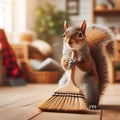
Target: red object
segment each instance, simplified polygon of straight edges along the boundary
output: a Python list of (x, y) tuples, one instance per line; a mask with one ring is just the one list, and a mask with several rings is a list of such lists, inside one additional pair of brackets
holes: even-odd
[(7, 77), (10, 78), (25, 78), (25, 76), (23, 72), (20, 68), (17, 63), (17, 60), (13, 50), (9, 43), (8, 43), (6, 35), (4, 30), (2, 29), (0, 29), (0, 43), (2, 48), (3, 54), (3, 64), (5, 68), (6, 74)]

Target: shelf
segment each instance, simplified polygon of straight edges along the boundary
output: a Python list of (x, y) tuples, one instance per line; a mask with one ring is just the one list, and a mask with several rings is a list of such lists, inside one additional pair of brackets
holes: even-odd
[(120, 9), (113, 9), (109, 10), (94, 10), (94, 15), (97, 16), (120, 16)]
[(115, 80), (120, 81), (120, 70), (115, 70), (114, 77)]

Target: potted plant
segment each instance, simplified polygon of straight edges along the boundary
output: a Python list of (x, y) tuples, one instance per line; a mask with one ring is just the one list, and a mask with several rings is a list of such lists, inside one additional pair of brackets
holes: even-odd
[(63, 33), (64, 32), (63, 28), (63, 24), (66, 19), (69, 23), (70, 20), (68, 14), (64, 11), (60, 10), (56, 10), (55, 6), (50, 4), (46, 4), (45, 6), (37, 8), (35, 11), (36, 24), (36, 28), (37, 36), (39, 39), (42, 39), (48, 42), (55, 37), (60, 37)]
[(120, 63), (116, 63), (115, 66), (115, 78), (116, 80), (120, 80)]
[(115, 66), (115, 70), (120, 71), (120, 63), (116, 63)]

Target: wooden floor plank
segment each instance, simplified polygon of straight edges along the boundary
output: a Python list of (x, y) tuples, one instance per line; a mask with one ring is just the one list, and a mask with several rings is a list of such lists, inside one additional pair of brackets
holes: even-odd
[[(38, 86), (38, 85), (34, 85), (32, 86), (33, 87), (32, 89), (29, 89), (29, 86), (24, 88), (25, 87), (17, 88), (17, 87), (13, 88), (12, 89), (14, 89), (14, 91), (11, 90), (11, 88), (7, 88), (7, 90), (5, 89), (5, 92), (4, 89), (1, 90), (5, 93), (6, 92), (6, 94), (8, 94), (8, 96), (6, 97), (4, 94), (4, 98), (6, 98), (6, 101), (5, 101), (5, 106), (4, 106), (0, 108), (0, 120), (27, 120), (33, 117), (33, 116), (35, 116), (40, 113), (40, 110), (37, 107), (39, 105), (42, 99), (44, 99), (49, 96), (48, 95), (51, 95), (51, 93), (53, 92), (53, 90), (55, 90), (57, 86), (57, 85), (40, 85)], [(7, 97), (9, 97), (10, 94), (15, 94), (16, 95), (16, 97), (13, 97), (14, 104), (13, 102), (11, 103), (10, 99), (8, 98)], [(23, 96), (22, 95), (23, 99), (18, 100), (17, 97), (21, 96), (21, 93), (19, 94), (19, 92), (23, 91), (24, 93), (23, 93)], [(4, 101), (0, 102), (3, 103), (3, 105), (4, 105)], [(26, 96), (24, 96), (24, 94), (26, 94)], [(6, 103), (7, 101), (9, 104)], [(31, 85), (30, 85), (30, 88), (31, 88)], [(33, 89), (34, 87), (35, 89)], [(29, 95), (27, 95), (28, 93)], [(21, 89), (23, 89), (21, 90)], [(34, 92), (33, 91), (34, 90)], [(12, 93), (11, 92), (12, 91)], [(26, 97), (26, 96), (28, 96)], [(32, 91), (31, 91), (32, 90)], [(10, 92), (10, 93), (9, 92)]]
[(1, 110), (0, 115), (0, 120), (27, 120), (33, 117), (34, 116), (38, 115), (38, 113), (39, 115), (41, 111), (37, 108), (37, 105), (40, 103), (38, 102), (25, 106), (15, 106), (8, 109), (9, 108), (3, 108), (3, 110)]
[(0, 101), (0, 108), (11, 105), (12, 104), (13, 104), (22, 100), (24, 100), (28, 98), (33, 98), (31, 97), (37, 96), (41, 97), (42, 96), (47, 97), (45, 96), (50, 94), (49, 93), (53, 91), (55, 88), (56, 90), (57, 85), (39, 85), (35, 84), (37, 85), (32, 85), (17, 87), (10, 87), (0, 88), (0, 95), (2, 98), (0, 99), (4, 99)]
[(104, 107), (103, 105), (102, 116), (102, 120), (120, 120), (120, 105), (105, 105)]
[(120, 105), (120, 96), (103, 96), (101, 100), (102, 101), (101, 104), (104, 105)]
[(0, 109), (0, 113), (7, 110), (11, 110), (13, 108), (17, 108), (29, 106), (36, 103), (39, 103), (35, 105), (37, 106), (36, 107), (47, 97), (43, 98), (45, 97), (42, 98), (38, 96), (35, 97), (34, 95), (32, 98), (28, 98), (20, 101), (15, 102), (14, 104), (10, 104), (1, 108)]
[(101, 110), (93, 111), (93, 113), (91, 114), (82, 114), (64, 113), (46, 112), (41, 112), (37, 107), (41, 102), (44, 99), (52, 93), (57, 87), (57, 85), (45, 85), (37, 84), (35, 85), (30, 85), (19, 87), (0, 87), (0, 111), (0, 120), (29, 120), (27, 119), (36, 120), (49, 120), (47, 119), (56, 120), (99, 120), (119, 120), (120, 116), (120, 92), (119, 94), (120, 88), (120, 84), (118, 84), (108, 85), (108, 86), (103, 97), (102, 97), (100, 102), (102, 109), (102, 113)]
[(109, 85), (106, 90), (104, 95), (101, 99), (102, 114), (102, 120), (120, 120), (120, 84), (111, 84), (113, 85)]
[(37, 116), (35, 115), (40, 114), (40, 110), (35, 106), (27, 106), (25, 107), (20, 107), (16, 108), (16, 107), (11, 109), (11, 110), (4, 111), (0, 113), (0, 120), (27, 120), (33, 117), (33, 116)]
[(100, 120), (100, 117), (101, 111), (99, 110), (96, 111), (94, 111), (93, 114), (82, 114), (68, 113), (61, 113), (47, 112), (40, 112), (42, 113), (38, 115), (31, 120), (49, 120), (47, 119), (52, 120)]
[(100, 102), (101, 105), (120, 105), (120, 84), (111, 84), (113, 85), (110, 84), (107, 88), (103, 96), (101, 97)]

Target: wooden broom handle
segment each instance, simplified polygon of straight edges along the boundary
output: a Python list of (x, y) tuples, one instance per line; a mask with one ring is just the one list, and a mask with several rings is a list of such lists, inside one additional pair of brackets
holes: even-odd
[[(62, 92), (65, 92), (66, 90), (66, 93), (73, 93), (77, 94), (75, 93), (79, 94), (83, 94), (82, 90), (79, 88), (78, 87), (75, 82), (74, 79), (74, 77), (75, 73), (74, 75), (75, 71), (75, 66), (73, 67), (69, 70), (70, 75), (69, 73), (69, 78), (66, 84), (65, 85), (61, 87), (60, 91), (59, 90), (59, 89), (55, 91), (59, 92), (57, 91)], [(77, 58), (77, 51), (73, 50), (71, 56), (72, 59)]]
[[(75, 67), (74, 67), (70, 69), (70, 79), (73, 84), (77, 87), (74, 80)], [(72, 59), (77, 58), (77, 51), (73, 50), (71, 56)]]
[(73, 50), (71, 56), (72, 59), (77, 58), (77, 51), (75, 50)]

